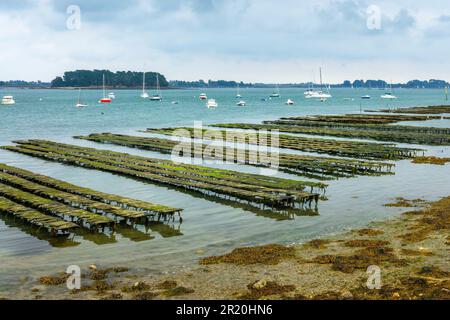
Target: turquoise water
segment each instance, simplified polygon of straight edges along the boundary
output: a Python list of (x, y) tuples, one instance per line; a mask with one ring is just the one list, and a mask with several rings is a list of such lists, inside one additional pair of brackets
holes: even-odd
[[(98, 190), (183, 208), (184, 221), (166, 226), (154, 226), (148, 230), (122, 229), (113, 235), (98, 237), (88, 234), (76, 234), (64, 243), (50, 238), (32, 228), (17, 224), (9, 219), (0, 218), (0, 292), (12, 290), (22, 277), (46, 274), (55, 271), (62, 271), (70, 264), (108, 264), (136, 266), (157, 272), (174, 270), (191, 265), (204, 255), (220, 254), (237, 246), (267, 243), (296, 243), (357, 227), (398, 214), (399, 209), (382, 207), (385, 203), (398, 196), (431, 200), (448, 195), (450, 190), (450, 166), (413, 165), (407, 161), (396, 162), (395, 176), (377, 177), (361, 177), (330, 182), (327, 191), (328, 201), (319, 203), (319, 216), (296, 216), (289, 219), (283, 216), (259, 212), (249, 208), (235, 207), (171, 189), (97, 171), (67, 166), (5, 151), (0, 151), (0, 162), (27, 169)], [(82, 92), (82, 102), (90, 105), (84, 109), (75, 109), (78, 92), (71, 90), (40, 90), (0, 89), (0, 95), (14, 95), (17, 104), (13, 106), (0, 106), (0, 144), (5, 145), (16, 139), (39, 138), (154, 157), (169, 158), (157, 153), (72, 139), (72, 136), (97, 132), (109, 132), (146, 135), (135, 131), (151, 127), (192, 126), (194, 121), (203, 121), (204, 125), (220, 122), (257, 122), (281, 117), (311, 114), (335, 114), (355, 112), (366, 109), (391, 108), (406, 106), (421, 106), (445, 103), (443, 90), (398, 90), (394, 93), (400, 98), (389, 106), (379, 97), (384, 91), (341, 89), (332, 90), (333, 99), (323, 103), (304, 99), (302, 89), (281, 89), (281, 98), (262, 102), (273, 90), (241, 88), (241, 94), (248, 104), (244, 108), (235, 106), (235, 90), (227, 89), (206, 90), (208, 97), (217, 99), (218, 109), (208, 109), (198, 100), (199, 90), (175, 90), (163, 91), (164, 100), (160, 102), (142, 101), (139, 97), (140, 92), (135, 90), (116, 90), (116, 101), (109, 105), (101, 105), (96, 102), (101, 96), (101, 91), (87, 90)], [(427, 150), (427, 154), (450, 156), (449, 148), (417, 146)], [(259, 174), (259, 169), (240, 165), (215, 166)], [(415, 124), (450, 127), (450, 120), (434, 120)], [(285, 106), (284, 102), (289, 98), (297, 103), (293, 106)], [(362, 100), (358, 97), (367, 94), (371, 95), (373, 100)], [(279, 173), (280, 177), (303, 178)], [(353, 101), (343, 98), (354, 97)]]

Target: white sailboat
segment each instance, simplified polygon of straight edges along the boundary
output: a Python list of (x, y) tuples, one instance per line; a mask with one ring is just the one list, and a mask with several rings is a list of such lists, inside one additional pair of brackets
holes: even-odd
[(381, 98), (384, 99), (393, 100), (398, 98), (393, 94), (392, 87), (392, 83), (390, 83), (389, 92), (385, 92), (385, 94), (381, 95)]
[(153, 101), (161, 101), (162, 99), (160, 91), (159, 76), (160, 75), (156, 74), (156, 83), (157, 81), (156, 90), (156, 94), (151, 97), (150, 100)]
[(285, 104), (288, 105), (294, 105), (295, 102), (291, 99), (288, 99)]
[(313, 99), (314, 98), (318, 99), (323, 102), (332, 97), (332, 96), (329, 92), (329, 85), (327, 88), (327, 93), (324, 93), (322, 89), (323, 87), (322, 69), (320, 67), (319, 71), (320, 75), (320, 91), (317, 91), (317, 93), (313, 95)]
[(81, 101), (81, 88), (79, 88), (78, 94), (78, 98), (76, 106), (78, 108), (83, 108), (88, 106), (86, 104), (82, 104)]
[(149, 94), (145, 91), (145, 74), (146, 74), (144, 70), (143, 75), (143, 79), (142, 92), (140, 96), (141, 98), (145, 99), (149, 98)]
[(103, 73), (103, 98), (101, 98), (99, 102), (102, 103), (110, 103), (112, 102), (112, 98), (106, 96), (105, 81), (105, 76)]
[(237, 91), (236, 98), (241, 98), (242, 97), (240, 93), (239, 83), (237, 83)]
[(270, 98), (276, 98), (280, 97), (280, 93), (278, 84), (276, 84), (276, 90), (274, 90), (272, 94), (271, 93)]

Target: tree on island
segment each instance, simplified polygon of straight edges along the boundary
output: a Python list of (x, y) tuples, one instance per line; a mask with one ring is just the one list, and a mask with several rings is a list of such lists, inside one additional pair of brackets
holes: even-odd
[[(134, 87), (138, 87), (142, 86), (143, 72), (123, 71), (114, 72), (107, 70), (78, 70), (74, 71), (66, 71), (62, 77), (58, 76), (51, 83), (51, 87), (97, 87), (102, 86), (103, 75), (105, 75), (105, 82), (107, 86), (114, 87), (123, 87), (127, 88)], [(164, 75), (154, 72), (146, 72), (145, 77), (146, 85), (150, 87), (156, 87), (157, 83), (157, 74), (159, 79), (159, 83), (161, 87), (168, 87), (169, 84)]]

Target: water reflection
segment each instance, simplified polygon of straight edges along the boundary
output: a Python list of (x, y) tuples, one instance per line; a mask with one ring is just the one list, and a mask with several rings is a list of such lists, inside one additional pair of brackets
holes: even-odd
[(80, 245), (80, 242), (75, 241), (72, 234), (61, 235), (56, 237), (52, 236), (45, 228), (40, 228), (36, 226), (29, 224), (25, 222), (20, 219), (18, 219), (11, 215), (6, 214), (2, 214), (0, 218), (4, 222), (6, 226), (11, 228), (15, 228), (23, 232), (40, 240), (46, 241), (49, 245), (56, 248), (60, 248), (73, 247)]

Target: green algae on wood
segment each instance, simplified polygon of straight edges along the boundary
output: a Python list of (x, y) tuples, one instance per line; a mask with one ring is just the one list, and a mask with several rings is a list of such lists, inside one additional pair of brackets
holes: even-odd
[(371, 125), (390, 124), (405, 121), (421, 121), (441, 119), (441, 116), (421, 116), (413, 115), (371, 114), (346, 114), (342, 115), (315, 115), (309, 116), (287, 117), (283, 117), (279, 120), (306, 121), (323, 122), (327, 122), (347, 124), (362, 124)]
[(365, 110), (365, 112), (378, 112), (393, 113), (414, 114), (443, 114), (450, 113), (450, 105), (437, 105), (435, 106), (411, 107), (407, 108), (390, 109), (374, 110)]
[(19, 204), (29, 207), (47, 214), (63, 218), (68, 218), (77, 223), (83, 225), (88, 224), (90, 228), (95, 227), (99, 227), (113, 225), (114, 221), (104, 216), (96, 214), (80, 209), (75, 209), (55, 201), (43, 198), (23, 191), (0, 183), (0, 196), (1, 196)]
[[(250, 204), (263, 204), (273, 207), (302, 208), (318, 202), (320, 195), (312, 192), (316, 189), (323, 191), (325, 185), (318, 183), (292, 180), (239, 172), (178, 163), (166, 160), (134, 156), (123, 153), (76, 146), (41, 140), (29, 140), (25, 141), (17, 141), (18, 146), (5, 146), (4, 149), (50, 160), (87, 168), (100, 170), (148, 181), (171, 186), (220, 198), (226, 197), (245, 201)], [(311, 192), (304, 191), (306, 187), (311, 188)]]
[(318, 127), (342, 129), (350, 129), (365, 130), (383, 132), (402, 133), (400, 134), (408, 133), (411, 137), (415, 134), (419, 134), (446, 135), (450, 134), (450, 128), (445, 128), (422, 126), (398, 125), (392, 124), (401, 121), (421, 121), (442, 119), (440, 116), (394, 115), (381, 115), (351, 114), (345, 115), (320, 115), (297, 117), (287, 117), (272, 121), (264, 121), (263, 124), (276, 125), (282, 125), (306, 127)]
[(348, 138), (366, 139), (389, 142), (397, 142), (413, 144), (434, 145), (450, 145), (450, 135), (443, 133), (431, 133), (423, 134), (423, 132), (410, 132), (407, 130), (387, 131), (353, 128), (352, 129), (339, 127), (330, 128), (324, 127), (317, 127), (307, 126), (283, 124), (258, 124), (236, 123), (228, 123), (224, 124), (215, 124), (214, 127), (243, 129), (260, 130), (277, 130), (281, 132), (289, 133), (302, 134)]
[(138, 212), (142, 212), (147, 214), (151, 214), (155, 213), (160, 214), (172, 214), (182, 211), (182, 209), (156, 204), (148, 202), (105, 193), (78, 186), (59, 180), (46, 176), (38, 174), (25, 170), (3, 164), (0, 163), (0, 171), (10, 175), (14, 175), (19, 177), (39, 184), (45, 186), (76, 195), (82, 196), (88, 199), (129, 210), (134, 210)]
[[(278, 139), (280, 148), (298, 150), (308, 152), (322, 153), (336, 156), (375, 160), (398, 160), (411, 158), (417, 155), (420, 150), (411, 148), (401, 148), (397, 147), (392, 144), (386, 144), (366, 142), (337, 140), (303, 137), (283, 134), (279, 134), (275, 137)], [(210, 136), (204, 134), (206, 131), (212, 135), (221, 137), (225, 140), (228, 135), (251, 144), (258, 144), (253, 138), (259, 138), (260, 134), (255, 131), (250, 132), (246, 131), (206, 130), (207, 129), (199, 130), (204, 140), (212, 140)], [(197, 129), (185, 127), (180, 128), (150, 128), (145, 131), (151, 133), (169, 135), (175, 135), (184, 137), (195, 138), (195, 133)], [(235, 128), (246, 129), (259, 129), (264, 125), (240, 124)], [(267, 136), (268, 143), (276, 136), (269, 133)], [(229, 126), (234, 128), (234, 125)], [(261, 139), (256, 140), (261, 141)]]
[[(290, 173), (302, 175), (312, 178), (323, 179), (330, 179), (342, 177), (350, 177), (358, 175), (379, 175), (392, 174), (391, 170), (394, 164), (388, 163), (374, 162), (351, 159), (344, 159), (320, 157), (283, 153), (277, 153), (278, 161), (278, 170)], [(76, 138), (103, 143), (110, 143), (124, 146), (170, 154), (177, 146), (181, 142), (160, 138), (131, 136), (118, 134), (106, 133), (97, 133), (86, 136), (77, 136)], [(264, 161), (254, 161), (254, 158), (258, 158), (258, 154), (249, 154), (254, 151), (221, 146), (216, 148), (215, 151), (220, 148), (218, 154), (209, 152), (210, 145), (191, 142), (187, 144), (183, 142), (183, 149), (179, 156), (189, 156), (194, 157), (198, 155), (197, 150), (202, 150), (200, 156), (207, 159), (211, 159), (223, 161), (229, 161), (231, 154), (235, 163), (240, 163), (258, 166), (269, 167), (271, 164)], [(190, 147), (188, 151), (186, 145)]]
[(17, 203), (10, 200), (4, 197), (0, 196), (0, 212), (6, 214), (10, 214), (28, 223), (35, 225), (39, 227), (45, 228), (49, 231), (55, 234), (60, 231), (64, 233), (78, 227), (77, 225), (71, 222), (55, 217), (44, 214), (36, 210), (29, 208)]

